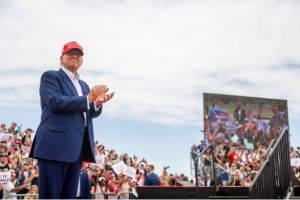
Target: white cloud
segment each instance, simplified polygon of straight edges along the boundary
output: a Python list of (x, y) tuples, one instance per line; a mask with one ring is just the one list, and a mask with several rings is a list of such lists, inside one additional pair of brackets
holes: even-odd
[[(83, 46), (85, 52), (84, 63), (80, 72), (83, 79), (91, 85), (106, 83), (117, 94), (106, 109), (108, 117), (128, 118), (170, 124), (202, 124), (202, 92), (207, 92), (288, 99), (292, 117), (300, 113), (299, 100), (300, 96), (295, 90), (300, 69), (300, 25), (300, 3), (296, 1), (209, 1), (91, 1), (87, 2), (75, 1), (71, 3), (67, 1), (19, 1), (2, 3), (0, 40), (1, 46), (0, 52), (1, 68), (1, 79), (5, 84), (0, 84), (0, 91), (5, 91), (5, 95), (0, 97), (0, 105), (14, 106), (18, 99), (12, 100), (16, 93), (22, 97), (25, 106), (37, 106), (29, 102), (38, 102), (38, 86), (41, 73), (46, 70), (59, 68), (59, 56), (64, 43), (75, 40)], [(286, 67), (289, 63), (298, 64), (296, 68)], [(245, 82), (249, 84), (239, 84), (239, 81)]]

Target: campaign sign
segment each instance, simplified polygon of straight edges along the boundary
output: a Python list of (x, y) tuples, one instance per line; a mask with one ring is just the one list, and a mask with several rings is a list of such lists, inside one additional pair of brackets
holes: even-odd
[(291, 161), (291, 166), (296, 166), (296, 167), (300, 166), (300, 158), (292, 158)]
[(106, 158), (104, 156), (100, 156), (96, 155), (95, 157), (96, 161), (96, 165), (104, 165), (105, 161), (104, 159)]
[(112, 166), (112, 167), (116, 174), (120, 174), (124, 171), (123, 170), (127, 168), (127, 167), (123, 161), (121, 161), (113, 165)]
[(12, 136), (12, 134), (10, 133), (0, 133), (0, 141), (8, 141), (10, 136)]
[(132, 167), (128, 167), (123, 170), (123, 174), (129, 177), (134, 178), (135, 178), (136, 170), (136, 169)]
[(10, 181), (11, 173), (12, 172), (0, 172), (0, 185), (5, 185)]

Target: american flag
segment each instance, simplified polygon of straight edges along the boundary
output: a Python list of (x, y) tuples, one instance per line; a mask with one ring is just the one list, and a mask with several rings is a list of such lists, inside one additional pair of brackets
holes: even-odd
[(250, 102), (248, 105), (247, 111), (246, 114), (247, 112), (247, 117), (250, 118), (252, 114), (252, 105)]
[(210, 111), (211, 125), (211, 126), (215, 128), (215, 127), (219, 127), (219, 123), (218, 120), (215, 115), (214, 111), (211, 109)]
[(258, 111), (258, 113), (259, 115), (265, 111), (265, 104), (262, 103), (259, 108)]

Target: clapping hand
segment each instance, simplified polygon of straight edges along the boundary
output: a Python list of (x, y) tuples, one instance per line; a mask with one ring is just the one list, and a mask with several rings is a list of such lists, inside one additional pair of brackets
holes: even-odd
[(89, 103), (93, 102), (97, 99), (100, 94), (105, 94), (108, 90), (108, 88), (104, 85), (98, 85), (93, 87), (88, 95), (88, 97)]
[[(113, 98), (114, 94), (114, 92), (110, 94), (102, 93), (97, 97), (96, 102), (96, 106), (99, 107), (102, 103), (106, 103), (108, 101), (112, 98)], [(106, 93), (108, 91), (107, 89)]]

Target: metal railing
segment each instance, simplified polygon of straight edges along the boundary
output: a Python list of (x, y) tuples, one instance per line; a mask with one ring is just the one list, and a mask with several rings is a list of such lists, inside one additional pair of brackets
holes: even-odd
[(101, 193), (103, 192), (99, 192), (97, 193), (92, 193), (91, 196), (92, 194), (92, 199), (117, 199), (117, 195), (113, 192), (107, 192)]
[[(198, 157), (196, 157), (194, 162), (195, 166), (195, 171), (196, 187), (196, 198), (198, 199), (200, 198), (199, 193), (198, 175), (198, 161), (202, 154), (203, 154), (210, 148), (211, 148), (212, 158), (212, 173), (214, 182), (216, 181), (215, 176), (215, 172), (214, 159), (215, 161), (214, 156), (214, 149), (212, 145), (210, 144), (205, 148), (203, 149), (201, 153), (196, 156)], [(216, 196), (217, 191), (216, 190), (216, 184), (214, 184), (214, 195)]]
[(29, 199), (38, 199), (38, 196), (40, 195), (36, 194), (17, 194), (13, 195), (7, 195), (2, 198), (5, 199), (23, 199), (25, 197), (34, 197)]
[(267, 149), (263, 158), (265, 161), (267, 159), (269, 152), (275, 143), (277, 141), (274, 139), (272, 139)]
[(194, 165), (195, 161), (195, 158), (200, 154), (196, 152), (191, 152), (190, 155), (190, 159), (191, 173), (192, 176), (195, 176), (194, 171), (195, 173), (195, 163)]
[(288, 190), (291, 185), (291, 169), (289, 149), (289, 133), (287, 129), (284, 129), (278, 139), (269, 155), (268, 159), (263, 162), (262, 166), (254, 179), (251, 184), (249, 189), (250, 199), (278, 199), (286, 197)]

